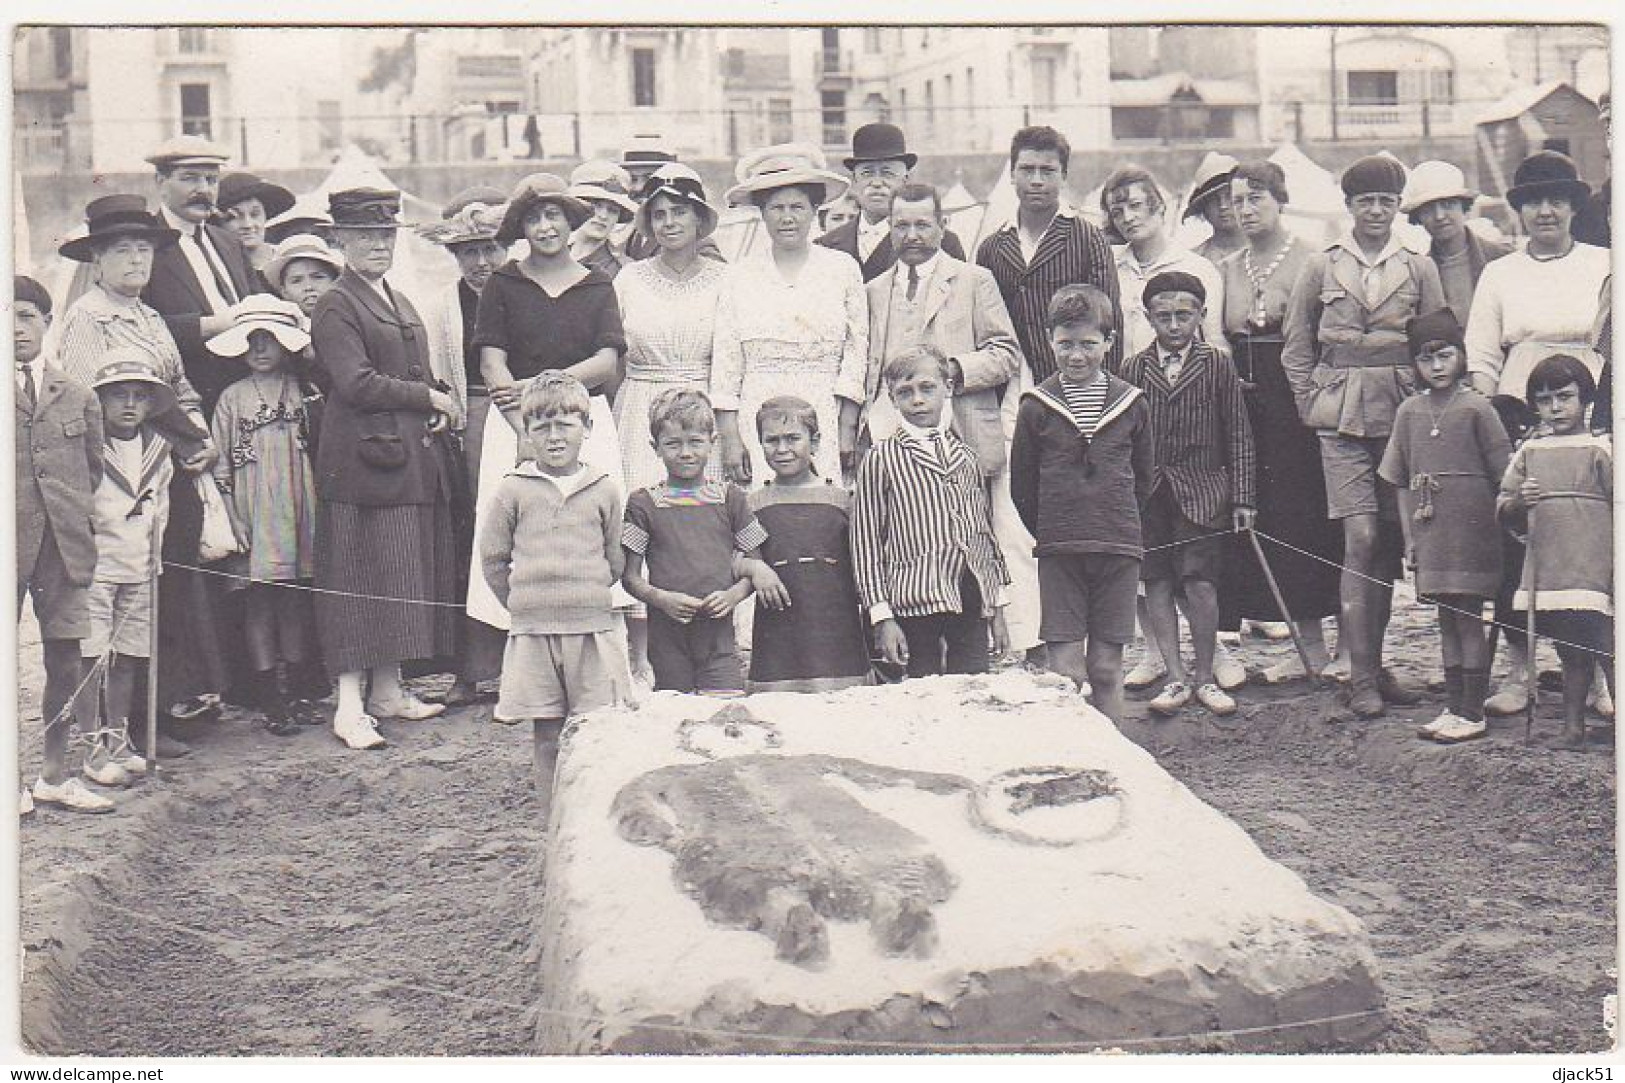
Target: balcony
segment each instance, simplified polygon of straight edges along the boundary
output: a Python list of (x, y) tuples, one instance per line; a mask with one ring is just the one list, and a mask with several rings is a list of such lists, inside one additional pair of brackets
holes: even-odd
[(1425, 102), (1366, 102), (1341, 104), (1338, 113), (1339, 132), (1345, 136), (1357, 137), (1364, 134), (1376, 136), (1427, 135), (1448, 127), (1452, 123), (1454, 111), (1450, 104)]
[(817, 62), (818, 88), (823, 90), (851, 89), (855, 80), (853, 50), (829, 49), (820, 49)]

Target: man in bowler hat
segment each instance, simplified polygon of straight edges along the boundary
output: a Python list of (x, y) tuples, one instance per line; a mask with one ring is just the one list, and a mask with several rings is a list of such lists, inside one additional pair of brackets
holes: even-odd
[[(866, 284), (887, 271), (898, 261), (892, 241), (890, 219), (893, 196), (908, 181), (918, 156), (907, 150), (903, 132), (897, 126), (887, 123), (871, 123), (858, 128), (854, 134), (852, 155), (842, 161), (853, 177), (851, 190), (860, 207), (859, 218), (818, 238), (816, 244), (846, 252), (859, 262)], [(958, 237), (951, 231), (944, 230), (940, 249), (957, 260), (965, 260), (964, 249)]]

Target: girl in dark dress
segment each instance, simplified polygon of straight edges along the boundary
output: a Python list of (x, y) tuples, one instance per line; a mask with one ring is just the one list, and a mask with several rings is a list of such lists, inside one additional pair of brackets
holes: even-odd
[[(1290, 613), (1280, 614), (1248, 538), (1233, 536), (1225, 581), (1221, 586), (1221, 627), (1232, 627), (1241, 617), (1261, 621), (1295, 620), (1313, 663), (1320, 669), (1329, 663), (1320, 619), (1338, 613), (1342, 541), (1339, 526), (1328, 518), (1318, 439), (1302, 422), (1280, 361), (1283, 346), (1282, 323), (1288, 298), (1312, 250), (1281, 226), (1281, 209), (1288, 199), (1283, 172), (1273, 162), (1257, 161), (1241, 164), (1232, 175), (1232, 202), (1248, 245), (1219, 265), (1224, 278), (1224, 325), (1244, 388), (1255, 435), (1258, 504), (1257, 531), (1319, 556), (1319, 560), (1260, 538)], [(1274, 682), (1302, 675), (1301, 662), (1295, 657), (1265, 670), (1265, 680)]]
[(779, 609), (759, 604), (755, 615), (749, 676), (749, 691), (823, 691), (870, 683), (870, 664), (849, 549), (849, 493), (831, 479), (820, 479), (811, 466), (820, 438), (816, 409), (804, 400), (788, 396), (769, 399), (756, 412), (758, 438), (775, 478), (750, 494), (750, 508), (769, 535), (759, 555), (779, 577), (790, 596), (790, 607)]

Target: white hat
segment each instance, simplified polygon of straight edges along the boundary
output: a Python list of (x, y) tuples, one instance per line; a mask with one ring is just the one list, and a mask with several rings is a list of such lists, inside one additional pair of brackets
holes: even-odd
[(740, 182), (726, 192), (726, 202), (732, 205), (755, 193), (793, 186), (807, 185), (820, 189), (821, 195), (813, 200), (814, 206), (821, 205), (845, 191), (849, 184), (848, 179), (829, 170), (823, 152), (815, 146), (805, 143), (787, 143), (767, 147), (750, 153), (743, 157), (736, 167), (736, 179)]
[(345, 264), (342, 254), (333, 249), (319, 237), (312, 234), (297, 234), (287, 238), (277, 245), (265, 269), (265, 279), (277, 290), (282, 289), (282, 279), (288, 265), (296, 259), (309, 259), (319, 261), (331, 267), (336, 275), (343, 272)]
[(231, 327), (209, 339), (205, 346), (214, 354), (224, 357), (242, 356), (249, 351), (249, 333), (257, 329), (270, 332), (287, 351), (298, 352), (310, 343), (309, 325), (299, 305), (268, 294), (251, 294), (229, 310), (233, 323)]
[(1462, 199), (1470, 205), (1478, 196), (1468, 187), (1462, 169), (1448, 162), (1431, 159), (1418, 164), (1409, 173), (1401, 197), (1399, 212), (1407, 215), (1432, 202), (1443, 199)]

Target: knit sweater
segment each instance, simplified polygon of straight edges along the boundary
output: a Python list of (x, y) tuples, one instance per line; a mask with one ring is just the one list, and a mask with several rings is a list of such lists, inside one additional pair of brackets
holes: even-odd
[(493, 593), (512, 615), (512, 635), (585, 634), (612, 630), (611, 587), (624, 572), (625, 560), (620, 538), (624, 503), (606, 471), (587, 466), (585, 475), (565, 479), (565, 489), (526, 460), (500, 481), (479, 545), (482, 570)]

